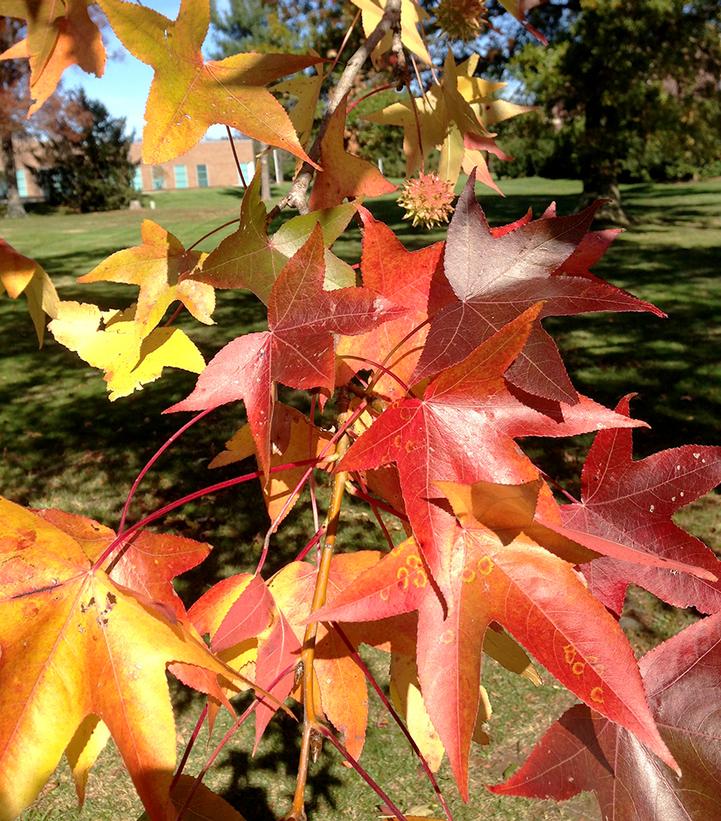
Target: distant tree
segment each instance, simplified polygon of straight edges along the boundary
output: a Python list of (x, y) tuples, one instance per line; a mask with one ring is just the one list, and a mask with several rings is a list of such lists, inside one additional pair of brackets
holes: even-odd
[[(649, 177), (683, 176), (717, 158), (721, 152), (721, 112), (719, 80), (721, 73), (721, 6), (714, 0), (559, 0), (532, 12), (551, 42), (546, 50), (527, 46), (519, 50), (512, 63), (530, 94), (564, 130), (573, 129), (578, 135), (573, 147), (586, 199), (609, 198), (613, 203), (605, 212), (610, 218), (624, 223), (618, 184), (622, 176)], [(524, 124), (514, 124), (522, 132)]]
[(112, 117), (102, 102), (89, 99), (84, 91), (80, 90), (71, 95), (76, 108), (59, 126), (54, 134), (41, 140), (37, 156), (40, 167), (35, 173), (51, 204), (61, 204), (81, 212), (109, 210), (127, 207), (134, 194), (133, 183), (135, 164), (130, 161), (130, 149), (134, 134), (126, 132), (126, 119)]
[[(13, 137), (22, 134), (26, 127), (25, 115), (29, 102), (29, 71), (27, 61), (13, 60), (0, 61), (0, 153), (2, 157), (2, 172), (7, 193), (7, 216), (12, 218), (26, 216), (17, 185), (15, 153)], [(0, 52), (4, 52), (18, 39), (23, 27), (22, 22), (8, 17), (0, 17)]]

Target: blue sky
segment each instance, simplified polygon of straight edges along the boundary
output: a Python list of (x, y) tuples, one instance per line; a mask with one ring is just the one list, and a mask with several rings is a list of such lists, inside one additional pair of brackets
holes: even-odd
[[(90, 97), (102, 101), (113, 116), (122, 116), (126, 118), (128, 130), (134, 130), (137, 139), (141, 138), (144, 119), (144, 109), (153, 75), (152, 69), (128, 53), (122, 46), (110, 28), (106, 27), (103, 34), (109, 57), (103, 77), (99, 78), (86, 74), (77, 67), (73, 67), (63, 74), (63, 86), (68, 90), (82, 86)], [(179, 7), (179, 0), (143, 0), (143, 4), (156, 10), (172, 19), (176, 18)], [(214, 126), (210, 131), (209, 136), (220, 137), (226, 133), (223, 126)]]

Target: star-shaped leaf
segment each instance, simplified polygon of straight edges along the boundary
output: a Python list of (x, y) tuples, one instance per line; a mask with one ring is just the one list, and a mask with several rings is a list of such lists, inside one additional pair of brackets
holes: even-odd
[[(620, 615), (629, 583), (639, 585), (665, 601), (679, 607), (695, 607), (704, 613), (721, 611), (721, 564), (710, 549), (672, 521), (675, 512), (716, 487), (721, 481), (721, 447), (691, 445), (666, 450), (637, 461), (632, 458), (632, 435), (629, 430), (600, 431), (591, 447), (582, 472), (582, 502), (562, 507), (564, 523), (570, 527), (626, 544), (650, 555), (696, 565), (712, 574), (711, 580), (677, 574), (675, 570), (635, 565), (604, 557), (582, 568), (594, 593), (610, 608)], [(616, 408), (617, 413), (628, 415), (630, 397), (625, 397)]]
[[(339, 356), (338, 381), (343, 384), (356, 372), (373, 367), (367, 362), (349, 357), (356, 357), (382, 363), (398, 344), (415, 328), (421, 325), (446, 302), (452, 298), (452, 293), (442, 273), (442, 257), (444, 246), (442, 241), (416, 251), (408, 251), (388, 226), (373, 217), (366, 209), (361, 207), (359, 211), (363, 224), (361, 267), (363, 284), (385, 297), (393, 304), (407, 308), (405, 315), (366, 334), (342, 339), (339, 343), (337, 350)], [(394, 352), (390, 365), (393, 373), (403, 381), (408, 380), (415, 369), (427, 331), (424, 327)], [(402, 395), (402, 389), (396, 379), (383, 375), (375, 384), (375, 391), (393, 398)]]
[[(401, 40), (404, 46), (428, 65), (432, 65), (432, 60), (419, 30), (427, 15), (415, 0), (401, 0), (400, 29)], [(381, 20), (386, 8), (386, 0), (352, 0), (353, 4), (361, 10), (363, 27), (365, 35), (369, 36)], [(377, 48), (375, 53), (384, 54), (391, 46), (391, 35), (386, 35)]]
[(384, 300), (365, 288), (349, 288), (332, 291), (324, 291), (324, 246), (321, 228), (317, 224), (308, 240), (286, 265), (272, 288), (268, 308), (269, 331), (241, 336), (229, 343), (211, 360), (190, 396), (165, 411), (196, 410), (214, 407), (240, 399), (244, 402), (260, 465), (267, 477), (270, 465), (270, 437), (274, 400), (272, 386), (275, 381), (300, 389), (333, 388), (335, 367), (334, 334), (361, 333), (383, 322), (396, 318), (404, 310), (388, 306)]
[(721, 615), (717, 614), (689, 627), (645, 655), (639, 663), (652, 712), (662, 737), (681, 768), (681, 778), (650, 754), (626, 729), (616, 726), (584, 704), (572, 707), (548, 730), (519, 770), (506, 781), (490, 788), (496, 794), (565, 800), (583, 791), (594, 791), (604, 818), (619, 821), (712, 819), (718, 814), (721, 773), (721, 710), (718, 681), (721, 670)]
[(194, 251), (187, 252), (176, 237), (156, 223), (146, 219), (141, 226), (142, 245), (114, 253), (88, 273), (78, 278), (79, 283), (110, 282), (138, 285), (140, 290), (134, 317), (135, 322), (143, 324), (152, 329), (159, 323), (169, 305), (176, 300), (180, 301), (196, 319), (206, 324), (213, 324), (211, 316), (215, 306), (215, 296), (212, 286), (187, 278), (201, 263), (205, 255)]
[(427, 385), (422, 398), (410, 397), (398, 400), (389, 406), (353, 445), (340, 463), (339, 469), (365, 470), (393, 462), (397, 464), (407, 512), (414, 532), (431, 573), (444, 593), (450, 590), (453, 545), (455, 541), (455, 519), (441, 506), (431, 501), (439, 495), (434, 483), (442, 480), (468, 484), (480, 481), (504, 484), (517, 484), (538, 479), (538, 471), (515, 442), (514, 436), (566, 436), (594, 430), (599, 427), (636, 426), (643, 424), (613, 413), (582, 396), (576, 405), (558, 408), (560, 416), (554, 418), (531, 407), (517, 398), (504, 382), (504, 374), (523, 349), (540, 310), (537, 305), (506, 325), (459, 364), (446, 370)]
[(383, 176), (376, 165), (346, 152), (344, 145), (344, 138), (347, 104), (347, 95), (333, 113), (328, 123), (320, 144), (320, 159), (323, 170), (317, 171), (308, 206), (312, 209), (330, 208), (339, 204), (346, 198), (350, 199), (379, 196), (395, 191), (396, 187)]
[(168, 794), (175, 764), (176, 742), (174, 721), (166, 681), (166, 669), (170, 663), (188, 664), (232, 681), (234, 674), (213, 657), (196, 635), (172, 614), (166, 615), (143, 595), (139, 595), (104, 572), (92, 568), (98, 541), (89, 537), (90, 524), (82, 525), (79, 540), (41, 516), (1, 499), (0, 504), (0, 639), (3, 661), (0, 671), (0, 789), (5, 816), (13, 818), (32, 802), (85, 720), (92, 716), (103, 721), (116, 742), (140, 797), (153, 818), (172, 820), (176, 816)]
[(28, 117), (39, 109), (54, 91), (65, 69), (76, 64), (85, 71), (100, 77), (104, 71), (106, 55), (99, 30), (88, 14), (86, 0), (13, 0), (2, 0), (2, 14), (26, 20), (28, 25), (27, 36), (0, 55), (0, 59), (29, 59), (31, 73), (30, 87), (33, 103), (28, 112)]
[(465, 524), (454, 545), (452, 586), (445, 612), (430, 582), (414, 539), (405, 541), (313, 615), (313, 620), (371, 621), (418, 610), (417, 654), (419, 679), (426, 708), (445, 748), (462, 796), (468, 798), (468, 755), (478, 709), (483, 638), (491, 622), (499, 623), (569, 689), (608, 717), (626, 727), (670, 765), (676, 764), (659, 736), (649, 712), (633, 652), (618, 624), (588, 591), (572, 566), (535, 544), (522, 534), (507, 545), (481, 524)]
[(223, 240), (204, 262), (202, 268), (191, 275), (194, 280), (207, 283), (217, 288), (248, 288), (267, 304), (273, 284), (290, 257), (306, 242), (316, 225), (320, 225), (323, 232), (326, 289), (349, 287), (355, 285), (355, 273), (351, 267), (333, 254), (330, 248), (346, 228), (356, 211), (356, 203), (348, 203), (332, 208), (299, 215), (288, 220), (270, 237), (267, 230), (268, 214), (260, 195), (261, 174), (256, 174), (245, 192), (242, 200), (239, 229)]
[(541, 326), (540, 319), (546, 316), (575, 314), (596, 311), (644, 311), (664, 315), (658, 309), (587, 273), (579, 276), (559, 271), (587, 234), (596, 206), (567, 217), (548, 217), (533, 221), (501, 236), (494, 237), (474, 193), (473, 174), (459, 200), (449, 228), (444, 260), (444, 271), (456, 298), (432, 318), (426, 345), (414, 377), (420, 379), (458, 362), (481, 340), (485, 339), (536, 301), (544, 300), (543, 308), (533, 328), (525, 349), (508, 373), (508, 380), (528, 393), (556, 401), (574, 403), (577, 397), (554, 342)]
[(92, 366), (103, 370), (111, 401), (127, 395), (160, 377), (164, 367), (175, 367), (199, 374), (206, 365), (198, 349), (182, 330), (170, 327), (156, 328), (148, 333), (148, 328), (142, 323), (134, 321), (134, 308), (123, 311), (102, 311), (94, 304), (62, 301), (59, 305), (56, 317), (49, 325), (49, 329), (58, 342), (76, 353)]
[(235, 55), (219, 61), (204, 61), (200, 50), (208, 28), (210, 16), (208, 0), (182, 0), (177, 20), (173, 21), (148, 8), (121, 0), (100, 0), (100, 4), (118, 37), (133, 55), (154, 68), (155, 74), (146, 106), (146, 122), (143, 134), (143, 163), (163, 163), (186, 152), (198, 142), (213, 123), (223, 123), (253, 138), (286, 150), (303, 160), (311, 162), (299, 142), (287, 113), (265, 86), (284, 75), (295, 72), (321, 61), (316, 55), (261, 54), (251, 53)]

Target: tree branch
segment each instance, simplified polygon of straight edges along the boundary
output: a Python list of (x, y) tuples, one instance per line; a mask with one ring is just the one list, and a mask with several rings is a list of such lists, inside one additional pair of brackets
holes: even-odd
[[(320, 125), (318, 133), (309, 152), (310, 158), (317, 162), (320, 158), (320, 146), (331, 117), (352, 87), (359, 72), (372, 52), (388, 32), (399, 30), (400, 20), (401, 0), (387, 0), (383, 16), (374, 30), (348, 61), (335, 87), (330, 94), (326, 111)], [(289, 192), (268, 215), (271, 220), (284, 208), (293, 207), (303, 214), (308, 212), (308, 189), (314, 174), (314, 168), (308, 163), (304, 163)]]

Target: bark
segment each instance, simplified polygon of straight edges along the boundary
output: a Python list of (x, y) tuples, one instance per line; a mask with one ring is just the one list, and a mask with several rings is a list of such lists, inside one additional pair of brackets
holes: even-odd
[(18, 218), (27, 216), (21, 200), (17, 184), (16, 171), (17, 171), (13, 147), (12, 134), (4, 134), (2, 138), (1, 145), (3, 161), (3, 170), (7, 187), (7, 205), (6, 216), (9, 218)]

